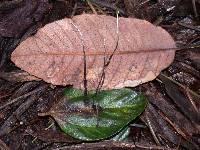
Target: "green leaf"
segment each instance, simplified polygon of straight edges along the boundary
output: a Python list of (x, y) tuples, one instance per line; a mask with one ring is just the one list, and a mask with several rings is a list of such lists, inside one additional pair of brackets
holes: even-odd
[(130, 132), (130, 128), (129, 127), (125, 127), (123, 130), (113, 137), (112, 138), (111, 140), (116, 141), (127, 141), (128, 140), (128, 136)]
[(65, 95), (58, 104), (52, 107), (51, 110), (45, 115), (51, 115), (57, 122), (63, 131), (73, 137), (82, 140), (90, 141), (104, 139), (108, 138), (117, 134), (123, 129), (133, 120), (143, 112), (147, 104), (146, 98), (141, 94), (135, 92), (130, 89), (125, 88), (99, 92), (97, 95), (93, 92), (89, 92), (86, 98), (82, 91), (75, 89), (69, 88), (64, 91)]

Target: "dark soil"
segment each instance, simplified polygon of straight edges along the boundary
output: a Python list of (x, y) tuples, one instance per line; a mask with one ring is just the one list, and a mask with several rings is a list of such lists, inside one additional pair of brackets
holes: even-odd
[[(39, 149), (200, 149), (200, 20), (200, 0), (121, 0), (93, 0), (87, 1), (79, 0), (34, 0), (1, 0), (0, 3), (0, 149), (4, 150)], [(115, 16), (117, 9), (122, 17), (133, 17), (147, 20), (166, 29), (174, 38), (180, 50), (176, 52), (176, 56), (172, 65), (161, 73), (157, 79), (151, 82), (139, 86), (133, 89), (145, 93), (149, 100), (149, 104), (145, 111), (137, 120), (134, 124), (130, 124), (131, 131), (127, 141), (116, 142), (107, 140), (91, 143), (85, 143), (74, 139), (61, 132), (58, 126), (51, 117), (39, 117), (37, 113), (48, 111), (53, 104), (55, 104), (62, 95), (64, 87), (55, 87), (41, 81), (32, 81), (33, 77), (25, 73), (15, 66), (10, 60), (10, 56), (18, 44), (23, 40), (37, 32), (38, 29), (48, 23), (60, 19), (84, 13), (94, 13), (111, 15)]]

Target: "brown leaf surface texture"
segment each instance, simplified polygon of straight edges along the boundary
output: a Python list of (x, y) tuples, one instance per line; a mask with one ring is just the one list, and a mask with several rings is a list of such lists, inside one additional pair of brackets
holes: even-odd
[(133, 87), (145, 82), (155, 79), (157, 75), (173, 61), (175, 53), (175, 51), (171, 49), (176, 48), (175, 43), (171, 36), (166, 31), (160, 27), (157, 27), (146, 21), (137, 19), (127, 18), (120, 17), (118, 21), (119, 28), (119, 32), (117, 35), (117, 19), (111, 16), (83, 14), (70, 19), (64, 19), (48, 24), (39, 30), (34, 36), (30, 37), (21, 43), (12, 54), (12, 60), (17, 66), (35, 76), (41, 78), (45, 81), (57, 85), (74, 85), (75, 88), (83, 89), (84, 87), (83, 81), (84, 77), (84, 65), (83, 44), (86, 54), (88, 89), (96, 89), (101, 78), (104, 65), (104, 60), (107, 60), (114, 50), (118, 40), (118, 46), (111, 60), (109, 65), (105, 70), (105, 77), (102, 89), (108, 89), (121, 88), (126, 86)]

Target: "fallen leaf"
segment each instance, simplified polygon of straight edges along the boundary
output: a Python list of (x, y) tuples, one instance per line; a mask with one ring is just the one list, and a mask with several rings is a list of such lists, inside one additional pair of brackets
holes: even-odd
[(71, 19), (64, 19), (48, 24), (42, 28), (33, 36), (22, 42), (13, 53), (11, 59), (17, 66), (33, 75), (40, 78), (49, 83), (56, 85), (74, 85), (74, 88), (83, 89), (84, 85), (83, 81), (84, 77), (84, 64), (83, 45), (86, 54), (88, 89), (96, 89), (102, 76), (102, 72), (104, 67), (104, 58), (109, 59), (108, 58), (113, 52), (118, 42), (118, 46), (113, 56), (108, 67), (105, 70), (105, 77), (102, 89), (118, 89), (124, 87), (133, 87), (145, 82), (155, 79), (157, 75), (173, 61), (175, 52), (174, 48), (176, 48), (175, 43), (171, 36), (166, 31), (160, 27), (157, 27), (146, 21), (137, 19), (120, 17), (118, 21), (119, 27), (119, 32), (117, 35), (117, 19), (110, 16), (85, 14), (77, 16)]
[[(89, 141), (104, 139), (108, 138), (114, 135), (123, 129), (132, 121), (143, 112), (147, 104), (146, 98), (141, 94), (136, 93), (136, 92), (126, 88), (110, 90), (106, 91), (102, 91), (97, 95), (91, 92), (85, 97), (83, 92), (80, 90), (69, 88), (65, 92), (65, 96), (60, 100), (58, 104), (54, 105), (49, 112), (39, 114), (40, 116), (44, 116), (49, 115), (53, 117), (64, 132), (73, 137), (77, 139)], [(112, 140), (119, 140), (125, 138), (126, 136), (127, 129), (120, 134)], [(87, 98), (91, 104), (95, 104), (86, 106), (84, 102), (84, 98)], [(91, 107), (95, 106), (97, 107)]]

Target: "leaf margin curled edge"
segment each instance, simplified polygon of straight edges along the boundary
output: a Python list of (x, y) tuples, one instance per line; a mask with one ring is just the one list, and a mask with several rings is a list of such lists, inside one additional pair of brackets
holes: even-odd
[[(83, 112), (72, 112), (72, 115), (68, 114), (63, 114), (63, 112), (57, 114), (52, 108), (48, 113), (44, 113), (53, 117), (56, 121), (60, 127), (62, 131), (76, 139), (87, 141), (93, 141), (105, 139), (112, 137), (121, 131), (132, 121), (142, 113), (148, 103), (145, 96), (139, 94), (132, 90), (127, 88), (122, 89), (117, 89), (106, 91), (102, 91), (99, 93), (100, 97), (98, 97), (94, 100), (96, 105), (97, 103), (102, 107), (102, 111), (100, 112), (98, 117), (92, 116), (93, 117), (87, 116), (88, 114), (84, 117)], [(84, 98), (82, 90), (72, 89), (65, 90), (65, 92), (69, 98), (66, 102), (65, 100), (63, 106), (69, 105), (74, 106), (79, 106), (83, 105), (83, 98)], [(94, 97), (94, 92), (90, 92), (88, 97)], [(113, 106), (115, 99), (117, 106)], [(60, 107), (56, 107), (57, 111), (61, 111), (57, 109)], [(121, 101), (116, 99), (120, 99), (122, 97)], [(98, 120), (98, 127), (96, 125)], [(109, 102), (109, 96), (111, 99)], [(63, 102), (61, 101), (60, 105)], [(60, 117), (63, 115), (63, 118)]]

